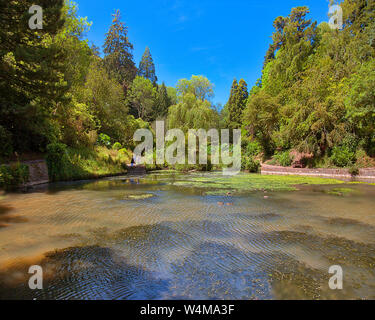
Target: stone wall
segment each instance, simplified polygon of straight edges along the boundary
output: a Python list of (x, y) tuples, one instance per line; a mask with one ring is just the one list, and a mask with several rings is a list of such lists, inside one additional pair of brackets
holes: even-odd
[(301, 168), (296, 168), (276, 166), (269, 165), (263, 164), (261, 168), (261, 173), (265, 175), (291, 175), (312, 176), (326, 178), (330, 178), (343, 180), (350, 181), (375, 182), (375, 168), (360, 169), (359, 175), (354, 177), (350, 174), (348, 169), (333, 169), (319, 168), (315, 169)]
[(33, 160), (35, 161), (31, 161), (21, 162), (24, 164), (28, 166), (29, 168), (29, 181), (24, 185), (26, 186), (30, 186), (42, 184), (50, 182), (49, 181), (48, 170), (47, 165), (45, 160)]

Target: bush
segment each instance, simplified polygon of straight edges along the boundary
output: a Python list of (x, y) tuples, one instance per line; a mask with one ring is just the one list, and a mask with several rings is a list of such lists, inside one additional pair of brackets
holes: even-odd
[(8, 157), (12, 154), (13, 150), (12, 144), (13, 144), (12, 140), (12, 136), (5, 128), (0, 125), (0, 157)]
[(122, 145), (118, 142), (117, 142), (113, 144), (112, 149), (116, 150), (120, 150), (122, 147)]
[(69, 161), (67, 154), (67, 145), (60, 143), (54, 143), (47, 146), (47, 152), (46, 161), (47, 163), (49, 176), (51, 181), (56, 181), (60, 180), (60, 178), (64, 176), (66, 165)]
[(284, 167), (289, 167), (292, 163), (293, 160), (291, 156), (290, 155), (290, 151), (286, 151), (282, 152), (279, 152), (275, 154), (274, 159), (280, 165)]
[(245, 150), (245, 154), (249, 156), (255, 156), (259, 155), (262, 151), (262, 147), (259, 143), (255, 141), (252, 141), (248, 143)]
[(120, 154), (125, 155), (129, 154), (128, 153), (128, 150), (126, 148), (122, 148), (118, 150)]
[(332, 150), (331, 157), (330, 157), (332, 161), (336, 166), (341, 167), (347, 167), (352, 165), (355, 160), (355, 153), (350, 151), (348, 146), (341, 146), (339, 147), (334, 147)]
[(247, 170), (250, 172), (255, 173), (259, 172), (260, 166), (260, 162), (251, 157), (244, 156), (242, 159), (242, 161), (241, 166), (242, 170)]
[(100, 133), (97, 142), (99, 145), (109, 147), (111, 144), (111, 138), (107, 135), (103, 133)]
[(20, 185), (27, 182), (29, 177), (29, 169), (27, 165), (17, 163), (8, 166), (4, 165), (0, 166), (0, 187), (5, 189), (6, 190), (12, 190), (16, 188)]
[(360, 172), (359, 169), (360, 168), (356, 165), (354, 165), (349, 168), (349, 172), (354, 178), (354, 176), (358, 176)]

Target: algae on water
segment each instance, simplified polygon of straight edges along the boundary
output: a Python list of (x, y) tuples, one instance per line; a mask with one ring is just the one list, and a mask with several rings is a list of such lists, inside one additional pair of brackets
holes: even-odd
[[(218, 195), (231, 191), (241, 192), (248, 191), (256, 191), (260, 190), (265, 191), (289, 191), (298, 190), (297, 185), (332, 185), (343, 184), (346, 182), (338, 180), (314, 177), (292, 176), (261, 175), (257, 174), (241, 174), (234, 176), (224, 176), (216, 173), (214, 177), (211, 172), (210, 176), (189, 174), (189, 176), (183, 175), (176, 179), (173, 185), (178, 186), (211, 189), (219, 189)], [(208, 194), (214, 194), (211, 192), (216, 192), (210, 190)]]

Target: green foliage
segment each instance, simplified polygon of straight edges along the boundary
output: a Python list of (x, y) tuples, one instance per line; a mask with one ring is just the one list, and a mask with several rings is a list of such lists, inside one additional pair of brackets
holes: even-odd
[(176, 89), (177, 87), (177, 92), (180, 98), (187, 94), (193, 94), (196, 99), (203, 101), (208, 100), (214, 96), (214, 92), (213, 89), (214, 85), (205, 77), (200, 75), (201, 76), (192, 75), (191, 80), (185, 79), (180, 79), (177, 84)]
[(355, 153), (351, 151), (350, 150), (348, 146), (335, 146), (332, 150), (331, 159), (334, 164), (339, 167), (344, 167), (351, 166), (355, 160)]
[(241, 166), (242, 170), (246, 170), (253, 173), (258, 173), (260, 169), (260, 163), (257, 159), (256, 161), (253, 156), (244, 155), (242, 158), (241, 162)]
[(102, 65), (102, 61), (97, 57), (92, 57), (92, 62), (89, 68), (83, 93), (83, 101), (88, 107), (95, 121), (95, 126), (86, 124), (85, 126), (93, 130), (94, 128), (100, 128), (100, 131), (112, 137), (124, 144), (124, 136), (127, 129), (128, 109), (126, 105), (125, 97), (121, 86), (113, 79), (109, 77)]
[(0, 124), (0, 158), (4, 157), (4, 158), (8, 157), (12, 154), (13, 150), (12, 137), (10, 133), (3, 127)]
[(29, 170), (28, 166), (20, 163), (15, 163), (8, 166), (4, 165), (0, 165), (0, 188), (4, 188), (6, 190), (13, 190), (20, 186), (22, 184), (27, 182), (29, 177)]
[(262, 147), (259, 142), (255, 141), (251, 141), (246, 145), (245, 154), (251, 156), (255, 156), (259, 155), (262, 151)]
[(61, 180), (64, 176), (66, 171), (66, 164), (68, 163), (67, 146), (61, 143), (55, 143), (47, 145), (47, 153), (46, 160), (48, 168), (49, 177), (51, 181), (57, 181)]
[(111, 138), (107, 135), (103, 133), (100, 133), (97, 142), (99, 145), (109, 147), (111, 144)]
[(169, 107), (172, 105), (172, 100), (168, 94), (168, 93), (167, 89), (163, 81), (162, 86), (159, 86), (157, 91), (156, 98), (153, 115), (153, 119), (162, 119), (166, 117), (167, 116)]
[[(275, 18), (274, 25), (273, 42), (267, 52), (260, 82), (251, 90), (242, 121), (248, 131), (250, 136), (260, 142), (267, 156), (272, 156), (276, 149), (294, 149), (301, 152), (312, 153), (316, 164), (321, 163), (323, 158), (326, 166), (331, 162), (338, 166), (349, 166), (354, 160), (353, 154), (359, 146), (365, 151), (367, 156), (375, 156), (375, 121), (375, 80), (374, 76), (375, 62), (374, 27), (374, 1), (356, 1), (346, 0), (341, 3), (344, 13), (344, 29), (339, 31), (331, 29), (327, 23), (318, 25), (307, 18), (309, 11), (307, 7), (294, 7), (288, 16)], [(233, 84), (231, 97), (235, 91), (236, 83)], [(332, 153), (333, 157), (327, 158)]]
[(359, 175), (360, 171), (358, 166), (356, 165), (354, 165), (349, 168), (349, 172), (352, 176), (356, 176)]
[(155, 89), (151, 81), (143, 77), (137, 76), (134, 80), (129, 91), (127, 98), (133, 115), (146, 121), (151, 120), (154, 110), (155, 98), (157, 94)]
[(293, 160), (290, 155), (290, 151), (285, 151), (283, 152), (278, 152), (274, 155), (273, 159), (275, 160), (277, 164), (282, 166), (285, 167), (289, 167), (292, 163)]
[(129, 155), (106, 147), (86, 148), (70, 148), (60, 144), (48, 145), (47, 164), (51, 181), (57, 181), (76, 180), (94, 178), (109, 175), (125, 173), (126, 171), (126, 165), (130, 160)]
[(121, 15), (118, 9), (113, 15), (112, 25), (106, 36), (104, 47), (105, 58), (104, 59), (104, 65), (109, 75), (113, 78), (117, 80), (117, 82), (123, 86), (125, 92), (130, 88), (131, 84), (137, 73), (137, 69), (133, 60), (133, 55), (132, 53), (133, 47), (128, 38), (128, 29), (125, 24), (121, 20)]
[(272, 154), (275, 148), (273, 139), (273, 135), (278, 127), (279, 115), (278, 113), (279, 105), (276, 98), (274, 98), (262, 90), (260, 92), (249, 97), (246, 108), (243, 114), (243, 121), (246, 127), (248, 128), (250, 135), (257, 139), (267, 154)]
[(118, 150), (118, 152), (121, 148), (122, 150), (122, 146), (119, 142), (115, 142), (112, 147), (113, 150)]
[(51, 1), (43, 0), (37, 3), (43, 8), (43, 29), (36, 32), (27, 27), (30, 16), (28, 11), (33, 2), (26, 0), (18, 1), (0, 1), (1, 22), (2, 26), (0, 30), (0, 125), (12, 135), (13, 143), (13, 149), (17, 151), (43, 150), (48, 140), (54, 138), (53, 126), (50, 115), (57, 104), (66, 102), (66, 92), (69, 86), (64, 79), (66, 55), (63, 48), (59, 46), (58, 36), (62, 31), (64, 24), (63, 14), (64, 0)]
[(234, 79), (231, 90), (229, 99), (226, 108), (228, 112), (228, 123), (230, 128), (236, 129), (241, 127), (243, 110), (245, 109), (248, 97), (248, 93), (247, 86), (246, 82), (242, 79), (241, 79), (238, 84), (236, 79)]
[(190, 129), (209, 129), (214, 127), (218, 122), (217, 113), (212, 109), (209, 101), (205, 100), (197, 99), (195, 95), (191, 93), (187, 93), (181, 97), (179, 103), (170, 107), (168, 115), (168, 123), (170, 128), (179, 128), (186, 132)]
[(154, 86), (156, 85), (157, 81), (157, 77), (155, 73), (155, 67), (150, 51), (149, 47), (146, 47), (145, 51), (140, 62), (138, 70), (138, 75), (145, 78), (150, 80)]

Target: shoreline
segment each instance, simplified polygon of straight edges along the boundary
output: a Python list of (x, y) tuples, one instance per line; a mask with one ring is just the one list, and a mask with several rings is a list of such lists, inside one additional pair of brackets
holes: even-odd
[(341, 168), (343, 169), (327, 168), (297, 168), (277, 166), (272, 165), (262, 164), (261, 169), (261, 175), (277, 175), (286, 176), (291, 175), (311, 177), (315, 177), (336, 179), (345, 181), (350, 182), (356, 182), (375, 183), (375, 168), (365, 168), (359, 170), (359, 174), (354, 176), (349, 173), (349, 169)]

